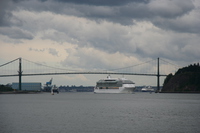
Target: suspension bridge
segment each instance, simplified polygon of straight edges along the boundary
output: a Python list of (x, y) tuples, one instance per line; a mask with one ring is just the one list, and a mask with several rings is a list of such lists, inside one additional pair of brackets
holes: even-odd
[(170, 73), (174, 73), (177, 70), (178, 66), (163, 59), (159, 58), (151, 60), (130, 66), (125, 67), (106, 70), (74, 70), (58, 67), (54, 67), (50, 66), (40, 63), (35, 62), (22, 58), (18, 58), (3, 64), (1, 65), (0, 66), (0, 77), (9, 77), (18, 76), (19, 78), (19, 90), (21, 90), (21, 89), (22, 76), (29, 76), (50, 75), (57, 75), (86, 74), (105, 74), (110, 75), (108, 74), (127, 75), (133, 75), (152, 76), (156, 76), (157, 78), (157, 91), (159, 91), (160, 87), (160, 77), (162, 76), (166, 76)]

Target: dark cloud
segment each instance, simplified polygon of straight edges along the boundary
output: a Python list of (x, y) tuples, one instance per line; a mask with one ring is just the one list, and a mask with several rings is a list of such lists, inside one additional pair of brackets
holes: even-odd
[(17, 28), (2, 27), (0, 29), (0, 34), (7, 36), (13, 39), (26, 39), (30, 40), (33, 39), (33, 35), (27, 31)]
[(0, 3), (0, 26), (7, 26), (9, 22), (9, 19), (12, 15), (7, 9), (8, 4), (9, 6), (9, 1), (3, 0), (1, 0)]
[[(95, 21), (100, 22), (104, 20), (109, 21), (115, 23), (119, 23), (123, 25), (130, 25), (134, 24), (133, 20), (142, 21), (149, 21), (160, 28), (168, 29), (173, 30), (178, 30), (181, 28), (176, 24), (179, 23), (182, 25), (186, 25), (183, 20), (181, 23), (178, 19), (176, 22), (176, 18), (179, 18), (191, 12), (195, 7), (191, 0), (51, 0), (53, 1), (47, 0), (36, 0), (30, 1), (18, 0), (14, 0), (14, 4), (10, 2), (3, 1), (1, 6), (1, 10), (0, 15), (2, 19), (0, 21), (0, 26), (11, 23), (9, 19), (12, 15), (11, 11), (17, 7), (17, 9), (29, 10), (39, 12), (43, 11), (47, 11), (58, 14), (62, 14), (80, 17), (84, 17)], [(171, 27), (167, 25), (173, 25)], [(171, 21), (172, 18), (174, 22)], [(187, 30), (184, 31), (187, 32)]]
[(81, 4), (88, 5), (103, 6), (110, 6), (123, 5), (134, 2), (141, 3), (141, 2), (146, 3), (150, 0), (54, 0), (56, 1), (68, 3)]
[(200, 34), (200, 18), (196, 17), (199, 15), (190, 15), (192, 16), (187, 16), (174, 19), (158, 19), (153, 20), (152, 23), (156, 26), (162, 29), (168, 30), (172, 30), (177, 32), (186, 33), (195, 33)]
[(161, 2), (165, 2), (164, 4), (159, 2), (160, 1), (155, 2), (143, 3), (134, 3), (134, 2), (123, 5), (110, 7), (99, 6), (95, 7), (96, 6), (91, 7), (85, 6), (77, 6), (76, 10), (82, 13), (81, 16), (96, 20), (100, 20), (104, 19), (115, 23), (119, 23), (123, 25), (131, 25), (133, 24), (133, 20), (144, 21), (149, 21), (157, 23), (158, 18), (162, 18), (167, 21), (162, 21), (167, 24), (168, 20), (171, 19), (175, 19), (179, 17), (181, 17), (187, 14), (195, 8), (192, 2), (187, 0), (188, 1), (171, 1), (166, 0)]
[[(185, 24), (185, 21), (179, 21), (181, 17), (185, 16), (195, 9), (195, 7), (192, 1), (188, 0), (147, 0), (102, 0), (58, 0), (48, 1), (43, 0), (43, 3), (36, 1), (22, 1), (18, 6), (22, 9), (26, 10), (30, 10), (39, 12), (44, 11), (49, 11), (54, 13), (67, 15), (87, 18), (95, 21), (100, 22), (106, 20), (115, 23), (119, 23), (123, 25), (130, 25), (134, 24), (133, 20), (140, 21), (150, 21), (156, 26), (160, 28), (172, 30), (177, 30), (187, 32), (188, 29), (183, 30), (180, 26), (181, 24), (184, 29), (185, 26), (190, 27), (194, 23), (189, 23)], [(200, 30), (195, 31), (190, 29), (188, 32), (195, 32)], [(196, 13), (196, 17), (198, 17), (197, 15)], [(173, 18), (173, 22), (171, 21)], [(197, 25), (193, 26), (194, 27)]]
[(15, 17), (14, 19), (14, 15), (13, 17), (12, 11), (15, 11), (18, 7), (17, 8), (16, 3), (21, 2), (21, 0), (1, 0), (0, 3), (0, 27), (7, 27), (15, 25), (19, 26), (21, 23), (21, 21), (16, 19)]

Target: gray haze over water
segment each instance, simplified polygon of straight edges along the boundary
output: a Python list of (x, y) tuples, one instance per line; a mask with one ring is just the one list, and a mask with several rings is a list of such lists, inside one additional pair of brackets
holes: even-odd
[(52, 95), (49, 93), (43, 93), (41, 94), (18, 94), (0, 95), (0, 132), (3, 133), (77, 133), (132, 133), (161, 133), (200, 133), (199, 123), (200, 125), (200, 94), (159, 94), (151, 93), (153, 94), (146, 93), (124, 94), (104, 94), (82, 93), (63, 93)]

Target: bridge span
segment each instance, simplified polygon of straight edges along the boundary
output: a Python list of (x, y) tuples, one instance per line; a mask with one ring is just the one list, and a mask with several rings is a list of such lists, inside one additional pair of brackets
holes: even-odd
[[(157, 76), (157, 74), (146, 74), (132, 73), (124, 73), (110, 72), (64, 72), (62, 73), (42, 73), (28, 74), (23, 74), (20, 76), (33, 76), (48, 75), (65, 75), (80, 74), (105, 74), (110, 75), (108, 74), (112, 75), (110, 74), (115, 75), (133, 75), (148, 76)], [(0, 75), (0, 77), (6, 77), (19, 76), (19, 74), (15, 74), (11, 75)], [(161, 76), (168, 76), (164, 74), (163, 74), (158, 75)]]

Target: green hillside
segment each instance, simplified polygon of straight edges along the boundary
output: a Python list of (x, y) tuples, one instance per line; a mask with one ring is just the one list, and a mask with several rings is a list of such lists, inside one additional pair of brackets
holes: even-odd
[(179, 69), (174, 75), (170, 74), (167, 76), (164, 82), (162, 92), (185, 92), (200, 93), (200, 67), (199, 62), (198, 64), (190, 65), (186, 67)]

